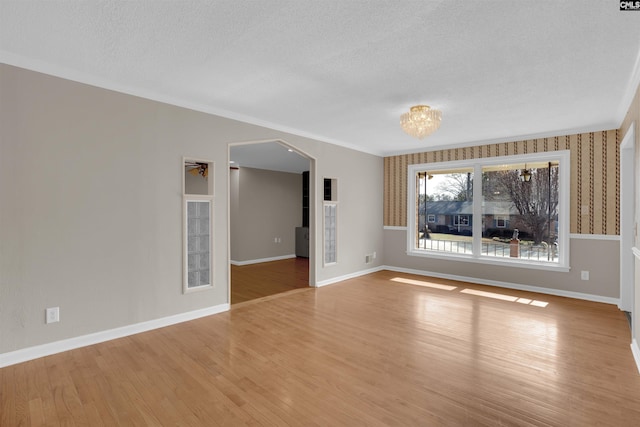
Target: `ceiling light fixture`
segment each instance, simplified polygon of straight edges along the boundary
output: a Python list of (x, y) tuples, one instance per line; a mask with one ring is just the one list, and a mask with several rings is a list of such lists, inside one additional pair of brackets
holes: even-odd
[(410, 108), (410, 111), (401, 115), (400, 120), (400, 124), (403, 131), (411, 136), (421, 139), (433, 133), (440, 127), (441, 119), (441, 111), (432, 108), (426, 105), (417, 105)]

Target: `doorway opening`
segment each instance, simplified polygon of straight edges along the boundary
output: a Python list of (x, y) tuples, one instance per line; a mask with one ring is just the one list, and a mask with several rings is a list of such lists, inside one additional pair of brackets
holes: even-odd
[(229, 144), (229, 218), (228, 222), (229, 248), (229, 303), (235, 304), (315, 285), (314, 239), (315, 219), (314, 211), (315, 159), (280, 139)]
[(636, 163), (634, 125), (633, 123), (624, 137), (620, 146), (621, 156), (620, 169), (620, 301), (619, 308), (626, 312), (631, 325), (634, 314), (635, 258), (634, 249), (636, 230), (639, 214), (636, 190), (640, 187), (638, 182), (638, 167)]

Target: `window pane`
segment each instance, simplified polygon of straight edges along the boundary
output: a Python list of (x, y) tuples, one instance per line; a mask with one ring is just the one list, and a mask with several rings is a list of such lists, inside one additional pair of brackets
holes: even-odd
[(190, 288), (207, 285), (210, 285), (210, 261), (211, 257), (209, 241), (210, 241), (210, 234), (209, 234), (211, 218), (211, 203), (208, 201), (187, 201), (187, 229), (188, 233), (187, 238), (187, 287)]
[(417, 195), (418, 204), (416, 214), (417, 233), (416, 240), (416, 248), (442, 252), (472, 254), (473, 193), (473, 168), (433, 172), (426, 171), (417, 173), (416, 177)]
[(337, 233), (337, 204), (324, 204), (324, 211), (324, 263), (328, 264), (337, 262), (337, 247), (336, 243)]
[(514, 258), (534, 261), (553, 262), (557, 263), (559, 254), (557, 241), (558, 223), (558, 162), (543, 162), (528, 164), (515, 164), (487, 167), (483, 168), (482, 247), (482, 255), (492, 257)]

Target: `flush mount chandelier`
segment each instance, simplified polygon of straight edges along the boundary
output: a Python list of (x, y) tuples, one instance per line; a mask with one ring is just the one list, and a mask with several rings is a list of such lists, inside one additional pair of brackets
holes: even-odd
[(441, 111), (434, 109), (427, 105), (417, 105), (410, 108), (410, 111), (401, 115), (400, 120), (400, 125), (404, 132), (414, 137), (421, 139), (433, 133), (440, 127), (441, 117)]

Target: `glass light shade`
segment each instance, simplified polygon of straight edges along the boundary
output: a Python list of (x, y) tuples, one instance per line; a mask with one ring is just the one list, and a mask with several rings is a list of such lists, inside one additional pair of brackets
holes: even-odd
[(441, 111), (432, 108), (426, 105), (412, 106), (409, 112), (402, 114), (400, 119), (400, 123), (402, 130), (411, 136), (421, 139), (433, 133), (440, 127), (441, 119)]
[(524, 182), (529, 182), (531, 179), (531, 171), (530, 173), (529, 169), (523, 169), (521, 172), (520, 176), (520, 180)]

